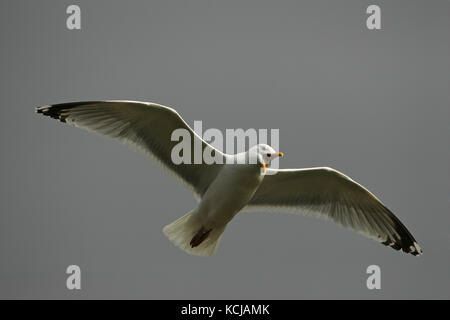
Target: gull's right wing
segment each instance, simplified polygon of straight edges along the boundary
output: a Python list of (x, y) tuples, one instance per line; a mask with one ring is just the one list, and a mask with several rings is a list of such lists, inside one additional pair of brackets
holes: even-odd
[(278, 210), (306, 214), (311, 213), (315, 216), (331, 220), (344, 227), (348, 228), (393, 248), (414, 255), (422, 255), (422, 250), (414, 238), (400, 220), (370, 192), (362, 186), (345, 175), (333, 169), (323, 167), (304, 169), (268, 169), (268, 171), (276, 171), (276, 174), (270, 174), (265, 176), (263, 181), (246, 208), (247, 209)]

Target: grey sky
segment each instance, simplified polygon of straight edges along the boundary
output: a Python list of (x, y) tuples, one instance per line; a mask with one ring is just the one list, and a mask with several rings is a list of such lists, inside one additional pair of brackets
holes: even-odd
[[(450, 105), (449, 86), (450, 82), (449, 1), (377, 1), (382, 11), (382, 31), (368, 31), (365, 25), (367, 1), (75, 1), (82, 9), (82, 31), (66, 30), (66, 8), (72, 1), (1, 1), (0, 3), (1, 70), (0, 142), (2, 147), (0, 197), (0, 298), (219, 298), (291, 299), (314, 298), (450, 298), (450, 197)], [(330, 223), (292, 215), (273, 213), (246, 213), (236, 217), (227, 228), (214, 258), (206, 259), (190, 256), (173, 246), (163, 235), (162, 228), (197, 205), (192, 195), (147, 158), (114, 141), (37, 116), (33, 108), (43, 104), (94, 99), (130, 99), (156, 102), (175, 108), (189, 124), (202, 119), (204, 128), (280, 128), (281, 168), (329, 166), (343, 172), (370, 189), (401, 219), (423, 248), (425, 254), (419, 258), (400, 253)], [(66, 266), (77, 263), (82, 269), (82, 290), (75, 292), (65, 289)], [(382, 290), (367, 290), (365, 268), (372, 264), (381, 266)]]

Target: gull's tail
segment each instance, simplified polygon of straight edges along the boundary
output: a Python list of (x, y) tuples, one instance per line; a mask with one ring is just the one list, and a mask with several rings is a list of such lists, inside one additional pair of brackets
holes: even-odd
[(178, 247), (190, 254), (201, 256), (210, 256), (214, 254), (222, 234), (226, 227), (226, 224), (218, 228), (206, 229), (197, 218), (192, 216), (193, 210), (163, 228), (164, 234)]

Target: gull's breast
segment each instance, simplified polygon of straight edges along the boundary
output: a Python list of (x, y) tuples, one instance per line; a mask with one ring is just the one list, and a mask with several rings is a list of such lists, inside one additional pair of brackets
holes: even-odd
[(224, 166), (221, 171), (205, 193), (199, 205), (198, 210), (199, 214), (204, 216), (210, 224), (216, 224), (220, 225), (229, 222), (234, 216), (238, 212), (245, 206), (246, 206), (256, 191), (263, 178), (260, 173), (259, 167), (247, 165), (230, 164)]

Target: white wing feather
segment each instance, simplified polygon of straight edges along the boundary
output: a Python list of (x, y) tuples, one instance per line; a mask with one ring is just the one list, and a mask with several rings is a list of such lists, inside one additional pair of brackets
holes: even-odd
[(202, 151), (206, 148), (211, 148), (212, 155), (225, 155), (201, 139), (185, 122), (176, 111), (171, 108), (152, 103), (128, 101), (87, 101), (50, 105), (37, 108), (37, 112), (55, 119), (86, 129), (120, 140), (155, 158), (163, 167), (180, 179), (193, 191), (197, 198), (201, 197), (215, 178), (222, 165), (218, 164), (211, 165), (203, 164), (194, 164), (194, 155), (191, 151), (191, 164), (174, 164), (171, 158), (171, 150), (179, 141), (171, 141), (172, 132), (176, 129), (183, 128), (189, 131), (191, 136), (191, 150), (194, 150), (194, 143), (201, 143)]
[(368, 237), (376, 240), (397, 250), (401, 249), (405, 252), (420, 256), (422, 250), (410, 233), (395, 215), (378, 200), (375, 196), (362, 186), (343, 174), (331, 168), (321, 167), (321, 168), (269, 170), (277, 173), (267, 175), (246, 208), (252, 210), (278, 209), (290, 212), (307, 214), (311, 213), (316, 216), (333, 221), (344, 227), (349, 228)]

